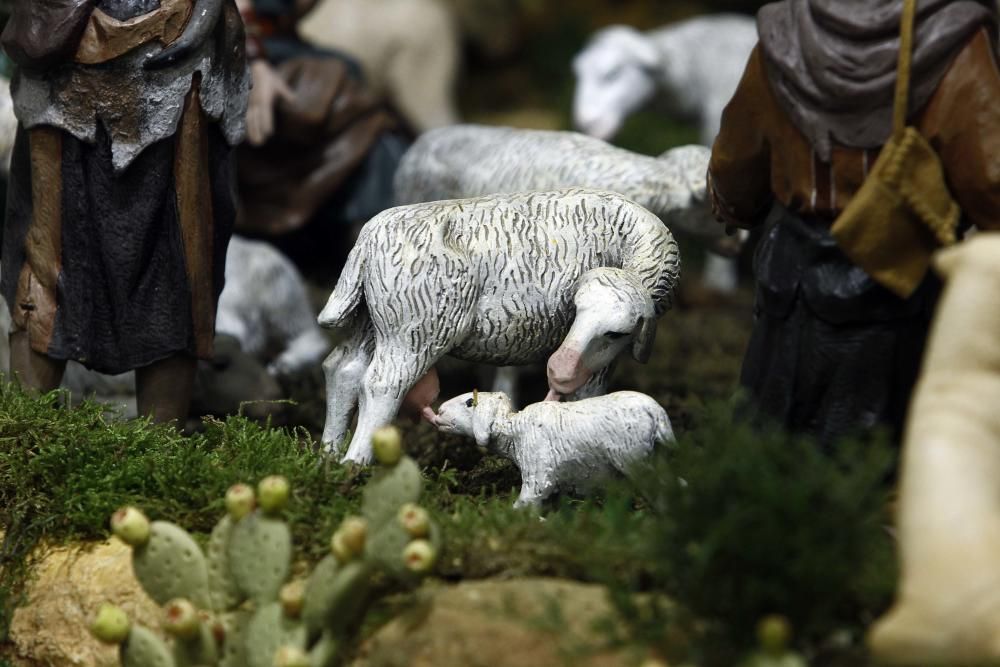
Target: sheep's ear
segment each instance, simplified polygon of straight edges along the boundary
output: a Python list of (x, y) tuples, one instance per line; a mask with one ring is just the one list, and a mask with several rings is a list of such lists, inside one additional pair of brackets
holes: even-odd
[(495, 411), (491, 409), (489, 404), (482, 404), (480, 403), (473, 408), (472, 427), (474, 440), (478, 446), (484, 448), (488, 447), (492, 427), (495, 417)]
[(634, 359), (640, 363), (646, 363), (651, 356), (655, 338), (657, 321), (655, 317), (642, 317), (638, 323), (637, 330), (633, 343), (632, 355)]

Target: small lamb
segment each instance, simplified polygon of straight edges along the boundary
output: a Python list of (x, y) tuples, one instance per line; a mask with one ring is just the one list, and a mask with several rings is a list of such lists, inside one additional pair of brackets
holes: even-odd
[(442, 432), (473, 437), (478, 445), (510, 459), (518, 466), (522, 475), (522, 487), (514, 507), (536, 506), (556, 491), (563, 489), (584, 490), (614, 471), (628, 476), (631, 465), (651, 454), (656, 444), (675, 440), (671, 423), (664, 409), (652, 397), (636, 392), (623, 391), (573, 402), (539, 402), (515, 413), (506, 394), (472, 392), (447, 400), (439, 409), (434, 425)]

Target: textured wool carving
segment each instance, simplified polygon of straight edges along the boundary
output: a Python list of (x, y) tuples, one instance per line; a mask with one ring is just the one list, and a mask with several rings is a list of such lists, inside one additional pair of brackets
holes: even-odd
[(641, 393), (625, 391), (569, 403), (544, 402), (531, 405), (518, 412), (514, 411), (507, 396), (502, 393), (468, 393), (449, 400), (441, 405), (435, 424), (443, 432), (473, 437), (477, 444), (512, 460), (522, 472), (522, 486), (515, 507), (540, 504), (547, 497), (560, 490), (587, 490), (612, 473), (629, 474), (630, 467), (650, 454), (657, 444), (674, 440), (672, 426), (664, 409), (653, 399)]
[(330, 451), (344, 441), (355, 405), (360, 407), (357, 429), (343, 460), (370, 463), (372, 431), (390, 421), (403, 403), (431, 420), (438, 387), (433, 365), (444, 355), (496, 365), (519, 365), (549, 360), (549, 385), (553, 394), (583, 397), (604, 394), (607, 375), (617, 354), (629, 346), (637, 359), (645, 362), (651, 350), (657, 317), (669, 309), (679, 274), (679, 254), (671, 233), (655, 215), (621, 196), (610, 192), (572, 189), (439, 202), (394, 208), (375, 217), (364, 227), (337, 286), (319, 318), (321, 326), (346, 328), (349, 337), (325, 361), (328, 409), (323, 441)]

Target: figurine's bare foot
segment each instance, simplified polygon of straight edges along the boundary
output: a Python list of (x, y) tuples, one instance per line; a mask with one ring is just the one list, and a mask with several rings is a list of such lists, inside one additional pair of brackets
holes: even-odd
[(869, 642), (874, 653), (883, 664), (920, 666), (970, 664), (997, 664), (1000, 659), (1000, 590), (980, 590), (973, 598), (960, 600), (963, 604), (955, 606), (955, 600), (943, 606), (938, 601), (906, 602), (898, 605), (883, 619), (875, 625), (869, 638)]
[(28, 333), (24, 331), (19, 331), (11, 334), (9, 338), (10, 352), (10, 365), (11, 375), (23, 388), (44, 393), (58, 388), (65, 370), (66, 364), (65, 360), (57, 360), (35, 351), (31, 348)]

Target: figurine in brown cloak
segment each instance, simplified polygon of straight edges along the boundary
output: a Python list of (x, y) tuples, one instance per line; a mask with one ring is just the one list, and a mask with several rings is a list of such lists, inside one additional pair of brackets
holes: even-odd
[[(893, 129), (893, 104), (903, 0), (785, 0), (764, 6), (758, 16), (759, 42), (752, 54), (739, 87), (724, 113), (709, 168), (710, 190), (717, 216), (728, 225), (749, 228), (767, 224), (754, 259), (756, 279), (755, 324), (740, 378), (758, 412), (793, 430), (812, 434), (824, 443), (883, 424), (899, 432), (920, 361), (939, 285), (930, 274), (905, 299), (890, 291), (848, 258), (850, 248), (840, 247), (829, 229), (860, 188)], [(960, 232), (973, 224), (987, 229), (1000, 227), (1000, 76), (997, 69), (997, 9), (991, 0), (917, 0), (907, 120), (930, 144), (940, 159), (948, 189), (961, 210)], [(879, 248), (892, 258), (895, 248)], [(871, 226), (886, 223), (873, 217)]]
[(136, 368), (139, 411), (164, 421), (186, 416), (197, 359), (211, 357), (216, 303), (223, 285), (226, 248), (235, 217), (233, 147), (243, 139), (249, 82), (242, 22), (233, 0), (16, 0), (1, 42), (18, 67), (12, 89), (19, 129), (12, 161), (2, 252), (2, 291), (12, 312), (11, 368), (22, 384), (42, 391), (57, 387), (68, 359), (110, 375)]

